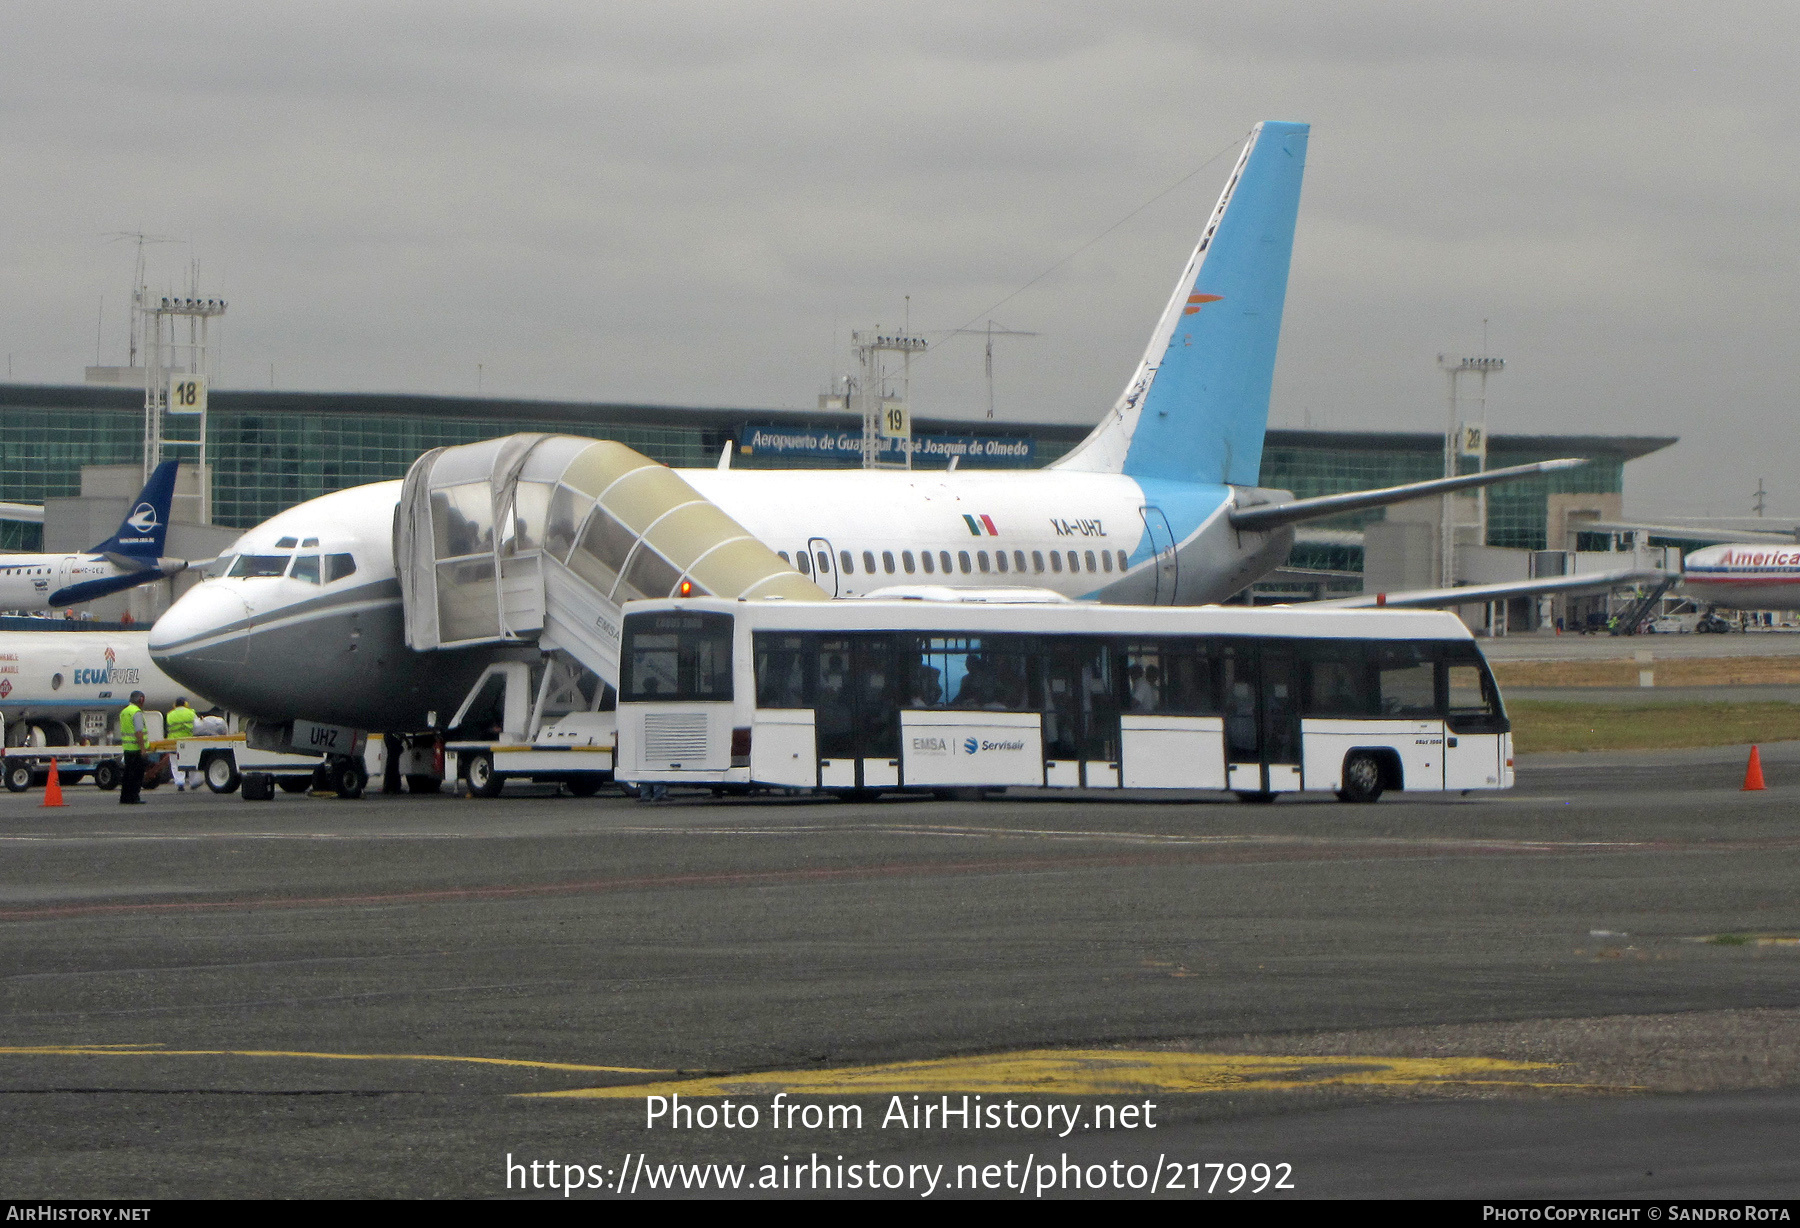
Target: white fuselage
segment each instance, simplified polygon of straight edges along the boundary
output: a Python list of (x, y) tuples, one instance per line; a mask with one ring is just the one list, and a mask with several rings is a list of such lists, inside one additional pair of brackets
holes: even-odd
[(1696, 600), (1736, 609), (1757, 610), (1800, 610), (1800, 545), (1729, 544), (1710, 546), (1692, 552), (1684, 558), (1683, 588)]
[(92, 554), (19, 554), (0, 556), (0, 610), (51, 609), (50, 596), (72, 585), (126, 576), (130, 573), (101, 556)]

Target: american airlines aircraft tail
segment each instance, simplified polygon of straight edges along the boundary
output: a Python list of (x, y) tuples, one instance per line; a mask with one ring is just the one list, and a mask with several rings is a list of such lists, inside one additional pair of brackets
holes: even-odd
[(1224, 188), (1155, 328), (1143, 357), (1110, 414), (1081, 445), (1050, 467), (1076, 471), (1121, 473), (1140, 479), (1242, 486), (1257, 485), (1310, 126), (1270, 121), (1258, 124)]

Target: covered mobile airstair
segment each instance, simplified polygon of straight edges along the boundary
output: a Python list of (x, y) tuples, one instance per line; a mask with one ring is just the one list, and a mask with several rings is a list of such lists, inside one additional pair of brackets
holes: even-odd
[(666, 467), (617, 442), (548, 434), (518, 434), (481, 443), (436, 449), (421, 456), (409, 470), (396, 514), (394, 552), (401, 587), (407, 644), (418, 651), (484, 645), (535, 645), (541, 655), (519, 654), (491, 665), (451, 724), (459, 724), (484, 693), (492, 697), (506, 739), (532, 742), (555, 713), (598, 708), (602, 686), (618, 684), (622, 602), (635, 598), (692, 595), (818, 601), (829, 596)]

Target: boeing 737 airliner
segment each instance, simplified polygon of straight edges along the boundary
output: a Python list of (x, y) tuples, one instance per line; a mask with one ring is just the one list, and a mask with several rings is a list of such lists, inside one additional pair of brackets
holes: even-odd
[[(1084, 443), (1048, 468), (1030, 472), (680, 470), (688, 487), (833, 597), (907, 586), (1047, 589), (1072, 599), (1135, 604), (1200, 604), (1227, 599), (1280, 565), (1290, 551), (1295, 523), (1584, 463), (1555, 461), (1384, 489), (1301, 500), (1257, 485), (1308, 135), (1305, 124), (1264, 122), (1247, 142), (1122, 395)], [(237, 710), (270, 721), (303, 719), (395, 731), (421, 728), (427, 713), (453, 711), (484, 665), (530, 644), (413, 651), (404, 631), (393, 532), (402, 483), (391, 482), (334, 493), (289, 510), (243, 535), (214, 578), (196, 586), (160, 619), (152, 634), (152, 655), (171, 676)], [(569, 531), (578, 543), (605, 536), (607, 519), (588, 497)]]

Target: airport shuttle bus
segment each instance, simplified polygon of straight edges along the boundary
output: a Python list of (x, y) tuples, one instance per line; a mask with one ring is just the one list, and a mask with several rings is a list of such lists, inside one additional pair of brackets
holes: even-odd
[(624, 608), (618, 711), (618, 776), (628, 782), (875, 792), (1007, 787), (1227, 790), (1259, 802), (1285, 792), (1332, 791), (1345, 801), (1372, 801), (1385, 790), (1432, 791), (1507, 788), (1513, 784), (1511, 729), (1490, 670), (1461, 620), (1446, 612), (1104, 606), (1086, 603), (990, 603), (876, 599), (815, 603), (705, 599), (635, 601)]

